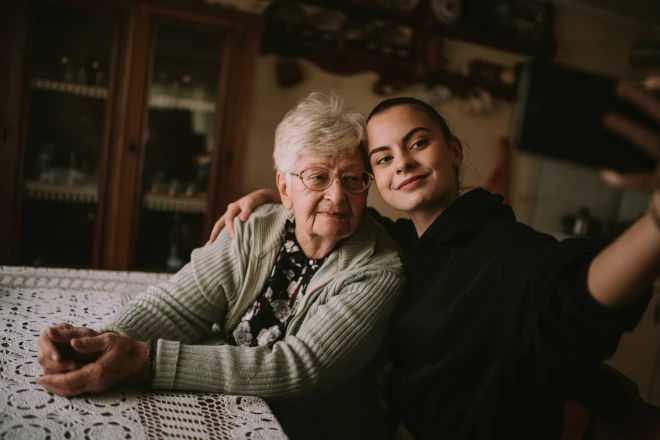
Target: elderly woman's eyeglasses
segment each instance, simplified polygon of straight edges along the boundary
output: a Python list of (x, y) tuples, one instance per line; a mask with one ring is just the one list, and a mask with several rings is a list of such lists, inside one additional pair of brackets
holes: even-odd
[[(308, 168), (299, 173), (289, 173), (293, 176), (299, 177), (304, 185), (311, 190), (318, 191), (322, 191), (330, 187), (336, 176), (327, 169), (319, 168)], [(375, 177), (366, 171), (349, 171), (338, 176), (342, 186), (347, 191), (353, 193), (360, 193), (366, 191)]]

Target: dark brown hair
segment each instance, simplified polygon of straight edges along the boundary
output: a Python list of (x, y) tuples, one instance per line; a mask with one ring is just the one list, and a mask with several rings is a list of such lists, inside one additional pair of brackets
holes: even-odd
[(448, 146), (454, 137), (446, 121), (434, 107), (418, 99), (410, 97), (399, 97), (385, 100), (381, 102), (372, 110), (367, 119), (367, 124), (371, 118), (391, 108), (406, 105), (414, 107), (426, 114), (432, 122), (436, 124), (441, 130), (447, 144)]

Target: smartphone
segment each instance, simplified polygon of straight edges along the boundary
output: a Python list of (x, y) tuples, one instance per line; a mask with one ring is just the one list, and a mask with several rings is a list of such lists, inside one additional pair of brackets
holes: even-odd
[(658, 163), (657, 159), (626, 139), (606, 129), (603, 124), (605, 114), (611, 112), (617, 113), (652, 130), (660, 131), (660, 124), (638, 107), (619, 98), (616, 94), (618, 80), (545, 61), (535, 60), (516, 65), (517, 79), (517, 90), (509, 134), (512, 145), (518, 149), (549, 157), (600, 168), (606, 168), (624, 172), (641, 172), (654, 170)]

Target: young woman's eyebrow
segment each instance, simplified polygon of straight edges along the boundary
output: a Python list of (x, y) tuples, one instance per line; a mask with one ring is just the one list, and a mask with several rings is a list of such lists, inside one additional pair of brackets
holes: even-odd
[[(418, 132), (421, 131), (431, 132), (431, 130), (425, 127), (420, 127), (412, 128), (402, 139), (402, 144), (406, 144), (410, 139), (413, 136)], [(388, 146), (383, 146), (373, 149), (368, 156), (370, 159), (372, 155), (379, 152), (392, 149)]]
[(431, 130), (422, 126), (411, 129), (402, 139), (402, 144), (407, 144), (410, 139), (413, 136), (418, 132), (420, 131), (424, 131), (431, 132)]
[(382, 151), (389, 150), (391, 150), (392, 149), (388, 146), (382, 146), (374, 149), (369, 153), (368, 158), (370, 159), (372, 155)]

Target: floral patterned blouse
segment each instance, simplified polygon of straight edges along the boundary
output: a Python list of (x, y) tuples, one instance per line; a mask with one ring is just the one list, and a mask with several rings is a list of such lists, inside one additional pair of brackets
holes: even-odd
[(247, 311), (233, 330), (227, 336), (228, 343), (239, 346), (267, 346), (271, 348), (278, 341), (283, 339), (288, 325), (296, 313), (312, 277), (321, 266), (327, 257), (319, 259), (308, 259), (301, 250), (295, 238), (295, 223), (287, 219), (282, 240), (282, 245), (270, 276), (261, 294)]

